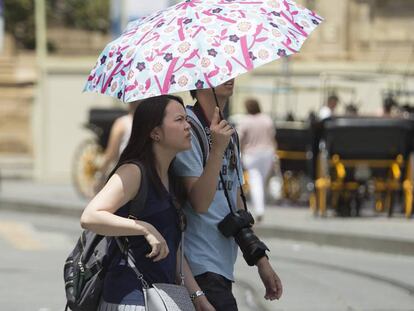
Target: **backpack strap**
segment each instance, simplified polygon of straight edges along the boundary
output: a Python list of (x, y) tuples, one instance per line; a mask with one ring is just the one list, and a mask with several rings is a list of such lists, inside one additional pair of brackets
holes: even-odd
[(207, 160), (209, 148), (209, 143), (204, 130), (196, 120), (192, 117), (188, 115), (187, 119), (191, 126), (193, 131), (196, 136), (200, 146), (202, 152), (203, 162), (203, 167), (205, 167)]
[[(140, 213), (144, 210), (148, 192), (148, 181), (145, 168), (143, 164), (140, 161), (131, 159), (119, 164), (114, 168), (114, 172), (121, 166), (125, 164), (133, 164), (139, 167), (141, 174), (141, 182), (140, 187), (135, 197), (128, 202), (129, 208), (129, 218), (133, 218), (136, 219)], [(134, 204), (129, 204), (134, 201)]]
[(138, 216), (145, 208), (146, 201), (148, 192), (148, 182), (146, 172), (144, 166), (141, 162), (134, 160), (132, 160), (126, 163), (129, 163), (134, 164), (140, 168), (141, 174), (141, 180), (140, 187), (136, 196), (130, 201), (135, 203), (130, 206), (129, 213), (129, 217), (132, 218), (137, 218)]

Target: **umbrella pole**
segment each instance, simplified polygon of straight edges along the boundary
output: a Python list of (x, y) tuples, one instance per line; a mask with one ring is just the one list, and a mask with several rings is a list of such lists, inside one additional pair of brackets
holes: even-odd
[(224, 117), (220, 108), (217, 96), (214, 88), (212, 88), (213, 94), (215, 99), (216, 105), (219, 109), (219, 113), (221, 120), (224, 120)]

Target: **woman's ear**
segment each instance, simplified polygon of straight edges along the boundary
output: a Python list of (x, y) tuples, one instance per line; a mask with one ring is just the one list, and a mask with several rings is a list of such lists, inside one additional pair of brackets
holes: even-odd
[(152, 130), (150, 135), (151, 139), (152, 139), (157, 142), (160, 141), (161, 137), (160, 133), (160, 129), (157, 127)]

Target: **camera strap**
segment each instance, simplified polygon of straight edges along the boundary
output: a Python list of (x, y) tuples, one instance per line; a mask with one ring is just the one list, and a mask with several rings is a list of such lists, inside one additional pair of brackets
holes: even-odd
[[(206, 164), (207, 158), (207, 152), (211, 149), (212, 137), (211, 139), (210, 125), (200, 104), (197, 101), (193, 107), (189, 107), (194, 113), (202, 125), (201, 128), (198, 123), (190, 117), (189, 120), (192, 128), (199, 142), (200, 146), (202, 150), (203, 164), (203, 168)], [(240, 175), (238, 167), (238, 162), (240, 158), (237, 155), (240, 149), (239, 146), (239, 141), (238, 136), (236, 131), (230, 140), (231, 147), (229, 148), (233, 148), (232, 152), (233, 159), (230, 159), (230, 161), (234, 161), (233, 165), (237, 175), (238, 182), (240, 189), (240, 194), (244, 207), (246, 211), (248, 210), (245, 196), (241, 182)], [(230, 212), (234, 214), (236, 210), (232, 206), (230, 198), (221, 169), (219, 175), (223, 188), (224, 194), (226, 198)], [(213, 92), (216, 100), (216, 105), (218, 103), (216, 95), (213, 88)], [(223, 117), (220, 112), (220, 117), (224, 119)]]

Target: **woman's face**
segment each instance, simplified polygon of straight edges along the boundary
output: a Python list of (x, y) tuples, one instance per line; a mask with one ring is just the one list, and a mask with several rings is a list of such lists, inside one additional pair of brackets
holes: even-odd
[(176, 150), (177, 152), (189, 149), (191, 146), (191, 134), (190, 130), (191, 126), (187, 121), (187, 117), (185, 109), (180, 103), (172, 99), (168, 104), (165, 110), (165, 114), (161, 128), (161, 143), (166, 147), (173, 150)]

